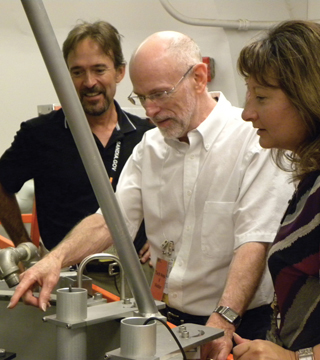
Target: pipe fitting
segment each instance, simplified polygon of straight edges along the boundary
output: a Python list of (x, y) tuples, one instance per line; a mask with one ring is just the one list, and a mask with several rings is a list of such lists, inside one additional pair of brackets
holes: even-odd
[(16, 286), (19, 282), (19, 276), (20, 270), (17, 264), (22, 260), (27, 268), (28, 263), (35, 260), (39, 260), (39, 256), (37, 247), (31, 242), (27, 242), (19, 245), (16, 248), (10, 247), (0, 250), (0, 279), (5, 280), (9, 288)]

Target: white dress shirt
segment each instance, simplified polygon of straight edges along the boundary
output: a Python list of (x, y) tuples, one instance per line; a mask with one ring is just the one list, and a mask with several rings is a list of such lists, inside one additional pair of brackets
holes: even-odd
[[(281, 218), (293, 191), (293, 186), (288, 185), (288, 176), (274, 165), (270, 156), (270, 151), (260, 147), (258, 136), (250, 123), (244, 122), (241, 118), (241, 109), (232, 106), (222, 93), (216, 92), (211, 95), (219, 98), (218, 103), (205, 121), (194, 130), (188, 133), (189, 144), (175, 140), (164, 139), (157, 128), (146, 132), (140, 144), (136, 146), (121, 175), (116, 194), (130, 233), (133, 238), (143, 218), (145, 219), (146, 231), (151, 247), (151, 260), (155, 265), (157, 257), (163, 257), (161, 245), (166, 241), (173, 241), (175, 245), (175, 263), (168, 279), (169, 305), (181, 311), (196, 315), (211, 315), (223, 291), (228, 271), (235, 249), (247, 242), (272, 242)], [(260, 286), (249, 308), (260, 306), (272, 302), (273, 290), (270, 275), (266, 270)]]

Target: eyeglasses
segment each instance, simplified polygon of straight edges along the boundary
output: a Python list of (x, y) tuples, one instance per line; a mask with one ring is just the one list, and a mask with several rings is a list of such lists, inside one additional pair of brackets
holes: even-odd
[(192, 65), (180, 79), (178, 82), (172, 89), (164, 91), (159, 91), (154, 93), (150, 95), (133, 95), (133, 90), (131, 93), (128, 97), (128, 100), (134, 105), (142, 105), (142, 107), (147, 99), (148, 99), (153, 102), (164, 102), (175, 92), (177, 88), (190, 72), (193, 68), (196, 64)]

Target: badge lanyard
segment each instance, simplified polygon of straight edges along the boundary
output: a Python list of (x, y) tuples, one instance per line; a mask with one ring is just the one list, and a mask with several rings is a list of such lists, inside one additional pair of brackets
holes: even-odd
[(168, 279), (174, 264), (175, 260), (174, 251), (175, 251), (174, 242), (165, 240), (163, 244), (162, 245), (164, 259), (168, 262), (168, 266), (167, 271), (165, 284), (164, 289), (164, 294), (168, 294)]
[(114, 153), (113, 158), (111, 169), (112, 172), (110, 178), (110, 182), (112, 185), (113, 178), (116, 174), (117, 172), (119, 159), (120, 155), (121, 147), (121, 141), (117, 141), (116, 144)]

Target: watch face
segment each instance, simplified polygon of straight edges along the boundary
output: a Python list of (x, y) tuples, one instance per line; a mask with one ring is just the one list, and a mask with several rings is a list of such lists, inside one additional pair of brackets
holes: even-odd
[(313, 352), (313, 348), (306, 348), (304, 349), (300, 349), (299, 352), (299, 360), (314, 360)]
[(238, 317), (238, 315), (234, 313), (231, 309), (227, 309), (224, 313), (227, 318), (229, 318), (231, 322), (235, 321)]
[(241, 322), (241, 318), (240, 315), (230, 308), (225, 306), (218, 306), (215, 310), (215, 312), (219, 313), (221, 316), (236, 327), (238, 327), (239, 326)]

